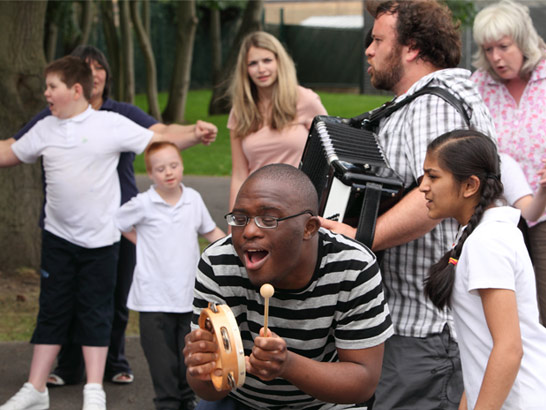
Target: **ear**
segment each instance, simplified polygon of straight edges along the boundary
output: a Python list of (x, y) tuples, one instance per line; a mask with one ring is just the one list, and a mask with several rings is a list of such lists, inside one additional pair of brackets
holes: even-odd
[(319, 217), (313, 216), (307, 220), (305, 227), (303, 239), (308, 240), (315, 236), (318, 231), (320, 227), (320, 222), (318, 218)]
[(72, 88), (74, 91), (74, 100), (76, 100), (83, 96), (83, 88), (81, 84), (79, 83), (75, 83), (72, 87)]
[(405, 61), (408, 62), (412, 62), (416, 61), (419, 57), (420, 50), (419, 49), (415, 47), (415, 42), (411, 42), (407, 45), (402, 47), (405, 55)]
[(464, 198), (469, 198), (477, 194), (479, 191), (481, 184), (480, 180), (477, 176), (473, 175), (461, 184), (462, 193)]

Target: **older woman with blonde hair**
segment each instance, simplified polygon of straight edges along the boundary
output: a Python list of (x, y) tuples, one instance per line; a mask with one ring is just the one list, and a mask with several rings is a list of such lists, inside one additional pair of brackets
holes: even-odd
[(230, 131), (232, 162), (232, 171), (229, 206), (231, 210), (238, 191), (242, 183), (250, 173), (270, 163), (285, 163), (298, 167), (313, 118), (317, 115), (325, 115), (326, 111), (322, 104), (318, 95), (311, 90), (298, 85), (294, 63), (282, 45), (273, 35), (259, 31), (251, 34), (244, 39), (239, 54), (230, 89), (232, 108), (227, 125)]
[[(513, 157), (520, 165), (534, 191), (538, 189), (539, 179), (537, 174), (542, 167), (542, 160), (546, 155), (546, 45), (536, 31), (526, 6), (509, 0), (505, 0), (485, 8), (477, 14), (474, 23), (474, 39), (478, 46), (478, 50), (474, 57), (474, 64), (477, 70), (472, 77), (492, 115), (497, 130), (499, 151)], [(538, 220), (536, 224), (528, 221), (531, 250), (536, 277), (540, 312), (543, 324), (546, 318), (546, 212)]]

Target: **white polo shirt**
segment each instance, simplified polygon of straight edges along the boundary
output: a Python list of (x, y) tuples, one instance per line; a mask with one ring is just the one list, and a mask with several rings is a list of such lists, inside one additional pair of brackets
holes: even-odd
[(198, 234), (205, 234), (214, 230), (216, 226), (209, 213), (199, 193), (193, 189), (181, 185), (183, 190), (182, 195), (177, 204), (173, 206), (163, 200), (153, 187), (147, 191), (136, 196), (119, 208), (115, 218), (117, 227), (124, 232), (128, 232), (135, 228), (137, 233), (137, 262), (127, 304), (130, 309), (143, 312), (168, 312), (183, 313), (192, 311), (193, 295), (195, 276), (200, 255), (198, 240)]
[(12, 145), (12, 150), (19, 160), (25, 163), (33, 163), (42, 155), (46, 184), (45, 230), (81, 247), (92, 248), (107, 246), (120, 240), (120, 232), (115, 226), (113, 216), (120, 203), (120, 189), (117, 168), (120, 152), (131, 152), (140, 153), (145, 149), (153, 135), (152, 131), (146, 129), (118, 114), (104, 111), (95, 111), (89, 106), (87, 110), (77, 116), (67, 119), (60, 119), (54, 116), (49, 116), (39, 121), (31, 130)]
[(456, 269), (455, 281), (451, 300), (455, 326), (459, 344), (465, 389), (469, 409), (474, 408), (493, 344), (486, 320), (478, 290), (490, 288), (499, 289), (507, 289), (515, 291), (523, 349), (523, 356), (517, 377), (502, 408), (504, 410), (514, 409), (537, 410), (545, 408), (546, 386), (546, 329), (539, 322), (534, 271), (521, 233), (517, 226), (521, 211), (510, 207), (503, 206), (486, 210), (480, 223), (465, 241)]

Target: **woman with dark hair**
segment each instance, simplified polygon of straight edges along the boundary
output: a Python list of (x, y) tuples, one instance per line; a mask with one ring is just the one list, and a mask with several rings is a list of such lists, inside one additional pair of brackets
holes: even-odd
[(98, 111), (101, 107), (103, 102), (109, 98), (111, 82), (111, 72), (109, 64), (104, 54), (95, 47), (87, 45), (80, 45), (70, 54), (73, 56), (78, 57), (88, 62), (93, 74), (94, 83), (92, 97), (92, 106)]
[[(185, 149), (199, 143), (210, 144), (216, 138), (217, 130), (215, 124), (199, 121), (194, 125), (163, 124), (133, 105), (116, 101), (109, 98), (111, 79), (111, 72), (106, 58), (102, 52), (93, 46), (80, 45), (71, 54), (87, 62), (93, 72), (93, 87), (90, 103), (94, 109), (116, 112), (130, 119), (136, 123), (159, 134), (183, 136), (187, 143)], [(122, 236), (120, 244), (117, 279), (115, 293), (115, 301), (113, 325), (105, 372), (105, 378), (110, 381), (122, 384), (131, 383), (135, 378), (125, 355), (125, 331), (128, 320), (127, 298), (132, 280), (136, 257), (134, 245)], [(48, 379), (48, 386), (59, 386), (81, 382), (84, 374), (84, 365), (80, 346), (64, 345), (58, 358), (58, 365)], [(125, 203), (138, 193), (133, 166), (135, 153), (121, 153), (117, 170), (121, 188), (121, 204)], [(48, 107), (39, 113), (13, 137), (18, 139), (31, 129), (38, 121), (52, 113)]]
[(543, 409), (546, 395), (546, 330), (540, 325), (533, 268), (522, 235), (517, 226), (520, 215), (520, 210), (498, 204), (503, 194), (497, 150), (493, 140), (480, 132), (469, 130), (458, 130), (442, 135), (429, 144), (424, 164), (424, 174), (419, 190), (424, 193), (429, 217), (434, 219), (455, 218), (461, 226), (453, 248), (431, 267), (425, 283), (425, 293), (439, 309), (451, 306), (460, 350), (465, 391), (459, 409)]

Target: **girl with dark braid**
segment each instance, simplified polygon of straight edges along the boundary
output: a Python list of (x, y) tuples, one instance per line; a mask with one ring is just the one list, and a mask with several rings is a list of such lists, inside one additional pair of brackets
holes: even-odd
[(540, 325), (533, 268), (521, 233), (517, 227), (521, 211), (501, 204), (503, 186), (500, 180), (500, 165), (496, 146), (492, 139), (480, 132), (469, 130), (457, 130), (442, 135), (429, 144), (424, 164), (424, 175), (419, 188), (426, 198), (429, 217), (436, 219), (453, 217), (461, 226), (453, 247), (430, 270), (425, 283), (425, 292), (437, 307), (451, 306), (460, 350), (465, 391), (459, 409), (544, 409), (546, 392), (546, 329)]

